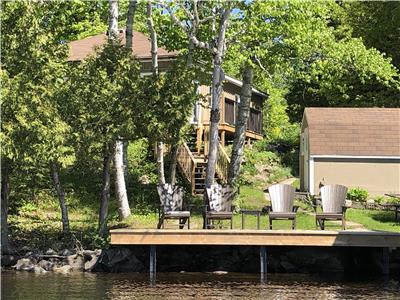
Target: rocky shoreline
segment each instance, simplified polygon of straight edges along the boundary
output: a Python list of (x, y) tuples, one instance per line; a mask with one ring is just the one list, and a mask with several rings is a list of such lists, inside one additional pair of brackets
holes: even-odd
[[(1, 259), (2, 267), (10, 268), (19, 271), (24, 271), (42, 274), (50, 272), (66, 274), (74, 272), (147, 272), (149, 263), (149, 247), (145, 246), (135, 247), (113, 247), (101, 250), (71, 250), (67, 249), (57, 252), (51, 249), (44, 252), (36, 251), (27, 251), (23, 256), (3, 255)], [(359, 273), (369, 272), (379, 274), (383, 273), (382, 248), (349, 248), (335, 247), (330, 249), (314, 247), (269, 247), (268, 252), (268, 271), (276, 273), (312, 273), (316, 272)], [(157, 271), (164, 272), (183, 272), (187, 271), (196, 272), (232, 272), (255, 273), (259, 272), (259, 247), (216, 247), (200, 246), (196, 247), (183, 246), (181, 247), (157, 247)], [(390, 251), (390, 268), (392, 274), (400, 274), (400, 249)]]

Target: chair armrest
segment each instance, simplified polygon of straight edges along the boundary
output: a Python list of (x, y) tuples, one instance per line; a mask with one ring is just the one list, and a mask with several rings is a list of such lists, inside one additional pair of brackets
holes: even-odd
[(269, 214), (267, 213), (272, 212), (272, 206), (268, 205), (270, 206), (264, 206), (261, 211), (263, 212), (261, 213), (265, 213)]
[(297, 213), (296, 212), (298, 211), (299, 207), (300, 206), (293, 206), (293, 212)]

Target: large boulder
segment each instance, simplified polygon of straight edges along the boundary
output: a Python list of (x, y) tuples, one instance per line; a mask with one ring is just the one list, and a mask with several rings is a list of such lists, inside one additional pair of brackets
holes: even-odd
[(47, 260), (46, 260), (42, 259), (44, 260), (39, 261), (38, 266), (42, 268), (46, 271), (52, 271), (54, 267), (54, 263)]
[(84, 263), (84, 258), (82, 255), (76, 254), (74, 255), (67, 256), (66, 260), (69, 266), (71, 266), (73, 271), (83, 271), (85, 262)]
[(107, 249), (103, 251), (96, 266), (91, 270), (94, 271), (119, 272), (141, 272), (145, 270), (143, 263), (127, 248), (121, 247), (113, 248)]
[(39, 274), (43, 274), (48, 272), (43, 268), (39, 266), (34, 266), (33, 271), (34, 273)]
[(58, 273), (67, 274), (73, 271), (73, 268), (69, 265), (65, 265), (63, 266), (54, 268), (53, 271)]
[(33, 259), (29, 258), (22, 258), (17, 261), (16, 265), (13, 266), (14, 269), (20, 271), (33, 271), (36, 263)]

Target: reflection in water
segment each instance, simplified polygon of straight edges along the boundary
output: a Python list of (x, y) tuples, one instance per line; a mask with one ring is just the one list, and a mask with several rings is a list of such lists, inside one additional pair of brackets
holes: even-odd
[(400, 299), (400, 284), (398, 279), (394, 279), (384, 282), (373, 280), (345, 280), (334, 278), (319, 278), (315, 276), (296, 274), (269, 274), (262, 282), (257, 274), (235, 274), (217, 275), (209, 273), (158, 273), (155, 283), (151, 284), (148, 274), (124, 273), (115, 274), (93, 273), (80, 273), (65, 275), (51, 273), (38, 275), (22, 272), (7, 271), (2, 273), (2, 299), (93, 299), (97, 300), (104, 299), (179, 299), (196, 298), (219, 299), (237, 299), (241, 298), (252, 299), (388, 299)]

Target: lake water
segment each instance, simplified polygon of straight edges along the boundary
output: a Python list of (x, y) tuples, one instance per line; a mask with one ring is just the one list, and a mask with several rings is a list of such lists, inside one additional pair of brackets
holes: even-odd
[(218, 275), (210, 273), (161, 273), (157, 274), (156, 282), (151, 283), (147, 274), (125, 273), (112, 274), (98, 273), (78, 273), (66, 275), (50, 273), (44, 274), (36, 274), (24, 272), (4, 271), (1, 276), (2, 299), (48, 299), (92, 299), (96, 300), (105, 299), (226, 299), (400, 299), (400, 278), (382, 279), (332, 278), (322, 278), (316, 275), (288, 274), (268, 274), (267, 278), (262, 281), (257, 274), (243, 274), (231, 273), (223, 275)]

